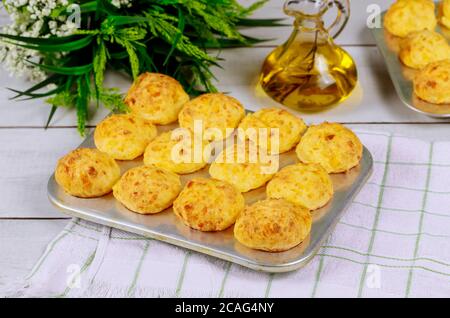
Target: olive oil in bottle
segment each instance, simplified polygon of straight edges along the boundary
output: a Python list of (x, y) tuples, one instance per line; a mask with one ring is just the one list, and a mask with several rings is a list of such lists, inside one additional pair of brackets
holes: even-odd
[[(339, 46), (335, 45), (328, 31), (324, 26), (322, 15), (333, 5), (340, 2), (334, 1), (329, 3), (325, 0), (306, 0), (302, 1), (286, 1), (285, 10), (287, 14), (295, 16), (295, 28), (287, 42), (274, 50), (266, 59), (263, 65), (260, 79), (260, 83), (265, 92), (273, 99), (286, 106), (305, 112), (315, 112), (325, 109), (342, 101), (350, 95), (357, 82), (357, 73), (356, 66), (351, 56)], [(338, 20), (348, 13), (343, 5), (337, 7), (338, 11)], [(345, 23), (343, 23), (338, 33), (342, 30)], [(335, 22), (335, 26), (339, 23)]]

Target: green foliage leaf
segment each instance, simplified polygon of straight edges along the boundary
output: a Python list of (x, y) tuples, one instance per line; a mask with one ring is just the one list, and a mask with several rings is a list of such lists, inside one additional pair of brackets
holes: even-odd
[(20, 43), (22, 42), (5, 41), (6, 43), (16, 45), (27, 49), (36, 50), (42, 52), (69, 52), (79, 50), (91, 44), (93, 37), (91, 36), (86, 36), (86, 37), (73, 41), (66, 43), (44, 44), (35, 44), (33, 45)]
[[(128, 110), (123, 101), (123, 97), (117, 90), (105, 89), (103, 85), (105, 72), (108, 67), (125, 72), (135, 78), (143, 71), (161, 72), (172, 76), (182, 84), (188, 93), (195, 95), (205, 92), (215, 92), (214, 77), (210, 69), (213, 65), (220, 67), (220, 59), (216, 54), (208, 53), (207, 49), (216, 49), (254, 45), (264, 40), (248, 37), (242, 34), (239, 27), (279, 26), (282, 22), (278, 19), (250, 19), (249, 15), (268, 1), (256, 1), (248, 7), (241, 6), (236, 0), (134, 0), (131, 6), (118, 8), (112, 5), (111, 0), (85, 0), (80, 2), (82, 28), (76, 31), (73, 35), (62, 37), (55, 36), (35, 38), (25, 37), (0, 33), (0, 40), (26, 49), (32, 49), (40, 52), (40, 58), (28, 62), (48, 73), (47, 79), (24, 91), (12, 90), (18, 94), (12, 98), (36, 98), (47, 97), (47, 102), (52, 105), (47, 126), (58, 107), (75, 107), (77, 114), (79, 132), (84, 135), (88, 113), (88, 104), (94, 100), (111, 110), (124, 112)], [(59, 6), (53, 10), (49, 19), (56, 19), (65, 11)], [(42, 91), (48, 84), (56, 84), (56, 89)]]
[(15, 90), (13, 91), (17, 92), (17, 95), (12, 97), (12, 98), (9, 99), (15, 99), (20, 97), (34, 92), (45, 87), (50, 84), (54, 84), (58, 82), (60, 79), (60, 75), (51, 75), (46, 79), (36, 84), (30, 88), (22, 92), (20, 92)]
[(249, 7), (245, 8), (240, 12), (240, 16), (248, 16), (254, 13), (254, 11), (258, 10), (259, 9), (266, 4), (269, 0), (259, 0), (250, 5)]
[(53, 117), (56, 112), (57, 108), (57, 106), (56, 105), (52, 105), (49, 115), (49, 116), (46, 123), (45, 128), (46, 129), (48, 128)]
[(24, 92), (17, 90), (9, 88), (8, 87), (9, 90), (14, 92), (21, 96), (26, 96), (29, 98), (23, 98), (18, 101), (20, 101), (38, 98), (47, 97), (55, 94), (61, 91), (62, 89), (62, 87), (58, 87), (56, 88), (51, 90), (44, 93), (30, 93)]
[(117, 52), (111, 53), (110, 52), (110, 57), (113, 59), (124, 59), (128, 57), (128, 54), (126, 50), (124, 51)]
[(74, 35), (59, 37), (54, 36), (47, 38), (38, 38), (28, 37), (13, 35), (2, 33), (0, 33), (0, 38), (3, 38), (13, 40), (19, 42), (30, 44), (39, 45), (49, 45), (60, 44), (69, 43), (74, 40), (78, 38), (78, 36)]
[(68, 90), (64, 90), (56, 94), (52, 97), (47, 99), (46, 102), (50, 104), (55, 105), (59, 107), (65, 107), (69, 108), (74, 106), (76, 98), (76, 94), (72, 93)]
[(80, 4), (80, 10), (82, 13), (86, 13), (95, 12), (97, 9), (97, 1), (91, 1), (86, 3)]
[(108, 15), (115, 15), (117, 12), (117, 8), (112, 5), (110, 1), (111, 0), (97, 0), (96, 18), (101, 18), (99, 17), (103, 14)]
[(129, 16), (108, 16), (109, 24), (115, 26), (119, 26), (123, 25), (141, 23), (148, 22), (149, 19), (147, 17), (135, 16), (137, 17)]
[(250, 37), (244, 36), (245, 42), (239, 41), (241, 40), (225, 39), (215, 39), (214, 41), (210, 41), (202, 42), (202, 44), (205, 48), (210, 49), (217, 49), (230, 48), (245, 47), (247, 46), (257, 44), (265, 41), (267, 40), (262, 40)]
[(78, 124), (78, 130), (83, 137), (85, 135), (85, 131), (86, 123), (88, 115), (89, 93), (89, 79), (85, 76), (80, 76), (77, 81), (77, 95), (75, 100), (75, 104), (77, 112)]
[(178, 32), (173, 40), (171, 48), (166, 58), (163, 63), (163, 66), (165, 66), (169, 60), (177, 46), (178, 43), (184, 31), (185, 25), (185, 19), (183, 14), (181, 10), (178, 10)]
[(251, 18), (253, 19), (248, 19), (242, 18), (237, 21), (236, 25), (240, 26), (251, 27), (272, 27), (285, 26), (289, 26), (289, 24), (281, 22), (285, 20), (283, 19), (257, 19)]
[(150, 29), (153, 35), (157, 37), (160, 37), (170, 44), (175, 43), (176, 48), (180, 51), (190, 56), (200, 60), (209, 61), (214, 61), (215, 59), (207, 54), (206, 52), (195, 45), (190, 41), (188, 37), (181, 35), (176, 42), (175, 41), (179, 33), (178, 28), (170, 23), (167, 18), (167, 15), (163, 14), (156, 13), (152, 13), (149, 23)]
[(135, 50), (135, 48), (132, 42), (121, 38), (115, 38), (116, 42), (125, 48), (127, 53), (129, 57), (129, 61), (131, 66), (132, 75), (135, 80), (139, 74), (139, 60)]
[(99, 91), (102, 89), (104, 78), (104, 73), (106, 68), (107, 58), (107, 49), (105, 44), (103, 40), (99, 39), (98, 47), (95, 53), (93, 61), (93, 67), (95, 82), (96, 90)]
[(92, 68), (92, 63), (90, 64), (85, 65), (81, 66), (65, 66), (67, 67), (59, 66), (54, 66), (35, 63), (31, 61), (28, 61), (29, 63), (34, 65), (42, 69), (51, 73), (66, 75), (81, 75), (86, 74), (90, 72)]
[(103, 105), (103, 106), (112, 111), (117, 112), (124, 113), (129, 112), (129, 108), (128, 107), (124, 102), (123, 95), (118, 91), (119, 90), (114, 88), (110, 88), (108, 89), (104, 89), (100, 92), (99, 96), (99, 100)]
[(242, 39), (241, 35), (234, 27), (232, 21), (230, 21), (231, 16), (227, 17), (227, 13), (223, 13), (217, 7), (212, 9), (216, 10), (211, 13), (211, 7), (199, 1), (190, 1), (186, 3), (188, 8), (203, 18), (207, 25), (212, 29), (224, 35), (230, 39)]

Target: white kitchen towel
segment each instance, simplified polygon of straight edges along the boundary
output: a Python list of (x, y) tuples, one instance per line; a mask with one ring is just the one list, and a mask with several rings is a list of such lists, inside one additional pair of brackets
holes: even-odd
[(362, 141), (372, 153), (375, 163), (373, 175), (356, 198), (320, 251), (306, 267), (290, 273), (272, 274), (257, 272), (243, 267), (164, 243), (77, 219), (73, 219), (61, 234), (52, 241), (28, 277), (9, 288), (8, 296), (83, 297), (282, 297), (450, 297), (450, 142), (428, 142), (401, 136), (393, 136), (386, 133), (357, 132)]

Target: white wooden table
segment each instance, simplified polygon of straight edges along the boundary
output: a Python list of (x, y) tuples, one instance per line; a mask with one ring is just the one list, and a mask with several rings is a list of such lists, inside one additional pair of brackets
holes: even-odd
[[(52, 172), (58, 158), (75, 147), (82, 141), (75, 128), (75, 112), (60, 109), (56, 114), (49, 130), (43, 129), (50, 107), (40, 100), (18, 103), (7, 99), (12, 95), (5, 87), (25, 89), (30, 84), (22, 80), (10, 78), (3, 70), (0, 74), (0, 269), (0, 285), (28, 273), (48, 242), (67, 224), (67, 218), (53, 207), (47, 199), (46, 188), (48, 178)], [(378, 0), (352, 0), (352, 20), (338, 40), (355, 58), (359, 72), (359, 87), (349, 100), (336, 108), (325, 113), (303, 116), (307, 122), (336, 121), (345, 123), (352, 128), (387, 131), (432, 140), (450, 140), (450, 122), (432, 119), (416, 113), (406, 108), (397, 97), (381, 57), (366, 26), (366, 20), (369, 15), (366, 11), (368, 4), (379, 4), (382, 9), (386, 8), (394, 1)], [(221, 55), (225, 60), (222, 64), (224, 68), (215, 70), (218, 80), (217, 87), (242, 101), (247, 108), (256, 109), (263, 106), (276, 105), (273, 101), (255, 92), (255, 83), (264, 57), (278, 44), (285, 40), (290, 33), (291, 27), (265, 28), (248, 31), (249, 35), (275, 39), (253, 48), (232, 49), (223, 51)], [(282, 17), (282, 0), (274, 0), (257, 13), (257, 17)], [(113, 75), (108, 77), (108, 84), (118, 86), (125, 90), (129, 84), (128, 79)], [(100, 110), (92, 116), (90, 123), (91, 127), (107, 114), (105, 110)]]

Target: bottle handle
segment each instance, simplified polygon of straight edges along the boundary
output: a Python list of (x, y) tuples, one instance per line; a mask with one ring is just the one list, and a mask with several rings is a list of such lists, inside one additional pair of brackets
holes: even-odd
[(295, 17), (312, 18), (320, 17), (328, 10), (329, 6), (329, 0), (286, 0), (284, 4), (283, 10), (287, 15)]
[(329, 3), (330, 8), (335, 7), (337, 11), (337, 16), (335, 20), (327, 29), (329, 33), (333, 39), (337, 38), (341, 33), (345, 27), (349, 20), (350, 14), (350, 0), (331, 0)]
[(349, 20), (350, 12), (350, 0), (287, 0), (284, 4), (284, 11), (287, 15), (303, 19), (322, 19), (326, 12), (332, 8), (336, 8), (337, 12), (336, 20), (326, 29), (332, 38), (336, 38), (343, 30)]

